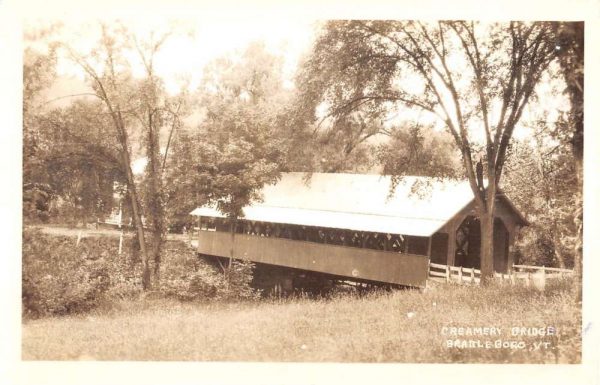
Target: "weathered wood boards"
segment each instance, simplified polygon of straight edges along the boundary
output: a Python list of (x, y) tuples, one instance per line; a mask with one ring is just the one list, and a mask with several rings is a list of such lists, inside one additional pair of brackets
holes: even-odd
[[(422, 177), (406, 177), (395, 187), (394, 194), (390, 193), (391, 181), (389, 177), (374, 175), (312, 173), (308, 183), (303, 173), (284, 173), (280, 181), (263, 189), (264, 200), (245, 207), (243, 217), (234, 221), (236, 257), (284, 267), (291, 267), (366, 280), (416, 286), (424, 285), (427, 275), (427, 264), (421, 260), (430, 260), (434, 263), (476, 269), (480, 267), (480, 225), (476, 217), (475, 202), (468, 183), (448, 180), (441, 181)], [(494, 244), (494, 271), (507, 274), (514, 262), (512, 250), (516, 232), (528, 222), (501, 192), (497, 196)], [(207, 230), (202, 232), (198, 252), (229, 258), (232, 240), (226, 234), (231, 226), (227, 216), (212, 206), (202, 206), (189, 213), (198, 217), (198, 228)]]
[[(428, 276), (429, 258), (426, 256), (317, 243), (295, 240), (244, 234), (235, 234), (234, 241), (234, 258), (324, 273), (357, 279), (374, 281), (407, 286), (424, 287)], [(231, 239), (229, 233), (217, 231), (199, 231), (198, 252), (202, 254), (225, 257), (229, 257), (231, 248)]]

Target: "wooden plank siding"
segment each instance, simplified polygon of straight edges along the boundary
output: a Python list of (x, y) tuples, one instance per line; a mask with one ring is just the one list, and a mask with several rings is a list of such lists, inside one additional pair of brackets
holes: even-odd
[[(322, 244), (311, 242), (237, 233), (234, 238), (234, 258), (249, 260), (255, 262), (287, 267), (330, 274), (344, 277), (418, 287), (425, 287), (428, 275), (429, 260), (427, 256), (335, 245)], [(199, 231), (198, 252), (202, 254), (224, 257), (229, 257), (231, 249), (231, 236), (228, 232), (214, 231)]]
[(432, 263), (445, 264), (447, 263), (447, 255), (448, 251), (449, 237), (447, 233), (438, 233), (433, 234), (430, 238), (430, 245), (429, 255)]
[[(514, 247), (515, 235), (520, 225), (518, 217), (510, 206), (502, 199), (498, 198), (496, 202), (495, 218), (501, 221), (505, 228), (506, 232), (500, 235), (495, 233), (495, 238), (500, 237), (503, 239), (494, 239), (496, 245), (501, 247), (501, 252), (497, 249), (494, 254), (494, 267), (496, 271), (505, 273), (510, 271), (514, 262)], [(477, 217), (476, 207), (474, 200), (462, 209), (437, 232), (448, 234), (448, 242), (447, 257), (445, 263), (451, 266), (455, 266), (459, 263), (456, 260), (456, 232), (464, 220), (470, 216)], [(436, 258), (436, 262), (441, 263), (440, 258)], [(503, 250), (505, 246), (508, 250)]]

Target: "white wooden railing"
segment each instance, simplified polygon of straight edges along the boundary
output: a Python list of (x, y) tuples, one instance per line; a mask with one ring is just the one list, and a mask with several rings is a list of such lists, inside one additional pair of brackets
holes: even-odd
[(545, 286), (546, 280), (551, 279), (558, 279), (573, 275), (574, 271), (569, 269), (555, 268), (541, 266), (513, 265), (512, 273), (510, 278), (513, 283), (520, 280), (525, 282), (527, 286), (533, 284), (537, 286)]
[(473, 284), (480, 282), (481, 271), (474, 268), (469, 268), (430, 263), (429, 277), (434, 280), (448, 282), (469, 283)]
[[(573, 270), (547, 267), (541, 266), (514, 265), (510, 273), (494, 273), (495, 278), (514, 284), (518, 282), (523, 283), (527, 286), (532, 285), (544, 287), (547, 279), (563, 278), (573, 274)], [(461, 284), (475, 284), (480, 282), (481, 272), (479, 269), (430, 263), (429, 276), (431, 280), (442, 282), (455, 282)]]

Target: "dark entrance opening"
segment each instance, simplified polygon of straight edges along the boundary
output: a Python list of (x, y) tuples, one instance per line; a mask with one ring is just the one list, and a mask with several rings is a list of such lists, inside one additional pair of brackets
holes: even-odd
[[(472, 216), (468, 216), (462, 223), (457, 230), (456, 235), (456, 244), (455, 265), (470, 268), (480, 269), (481, 264), (480, 255), (481, 236), (480, 221), (476, 218)], [(507, 272), (508, 256), (508, 231), (501, 219), (495, 217), (494, 226), (494, 254), (493, 261), (494, 271), (503, 273)]]
[(496, 272), (506, 273), (508, 269), (508, 250), (509, 246), (508, 237), (508, 231), (502, 220), (495, 218), (494, 225), (494, 261), (493, 265)]
[(480, 268), (480, 248), (481, 238), (480, 223), (479, 219), (472, 216), (468, 216), (459, 227), (456, 232), (456, 244), (455, 265), (470, 268)]

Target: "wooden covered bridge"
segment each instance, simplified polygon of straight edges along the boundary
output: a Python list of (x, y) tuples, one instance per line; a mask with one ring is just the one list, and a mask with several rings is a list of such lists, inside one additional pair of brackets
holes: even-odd
[[(233, 257), (259, 263), (325, 274), (339, 278), (358, 281), (421, 287), (425, 286), (430, 263), (479, 268), (480, 228), (469, 183), (421, 177), (404, 177), (390, 195), (391, 178), (378, 175), (305, 173), (285, 173), (277, 184), (263, 188), (264, 201), (244, 208), (244, 218), (236, 221), (235, 231), (232, 242), (229, 223), (225, 216), (213, 207), (199, 207), (192, 212), (198, 222), (197, 253), (210, 256), (229, 257), (233, 249)], [(528, 223), (503, 193), (497, 196), (497, 208), (494, 233), (494, 268), (497, 272), (506, 273), (513, 264), (512, 247), (518, 229)]]

